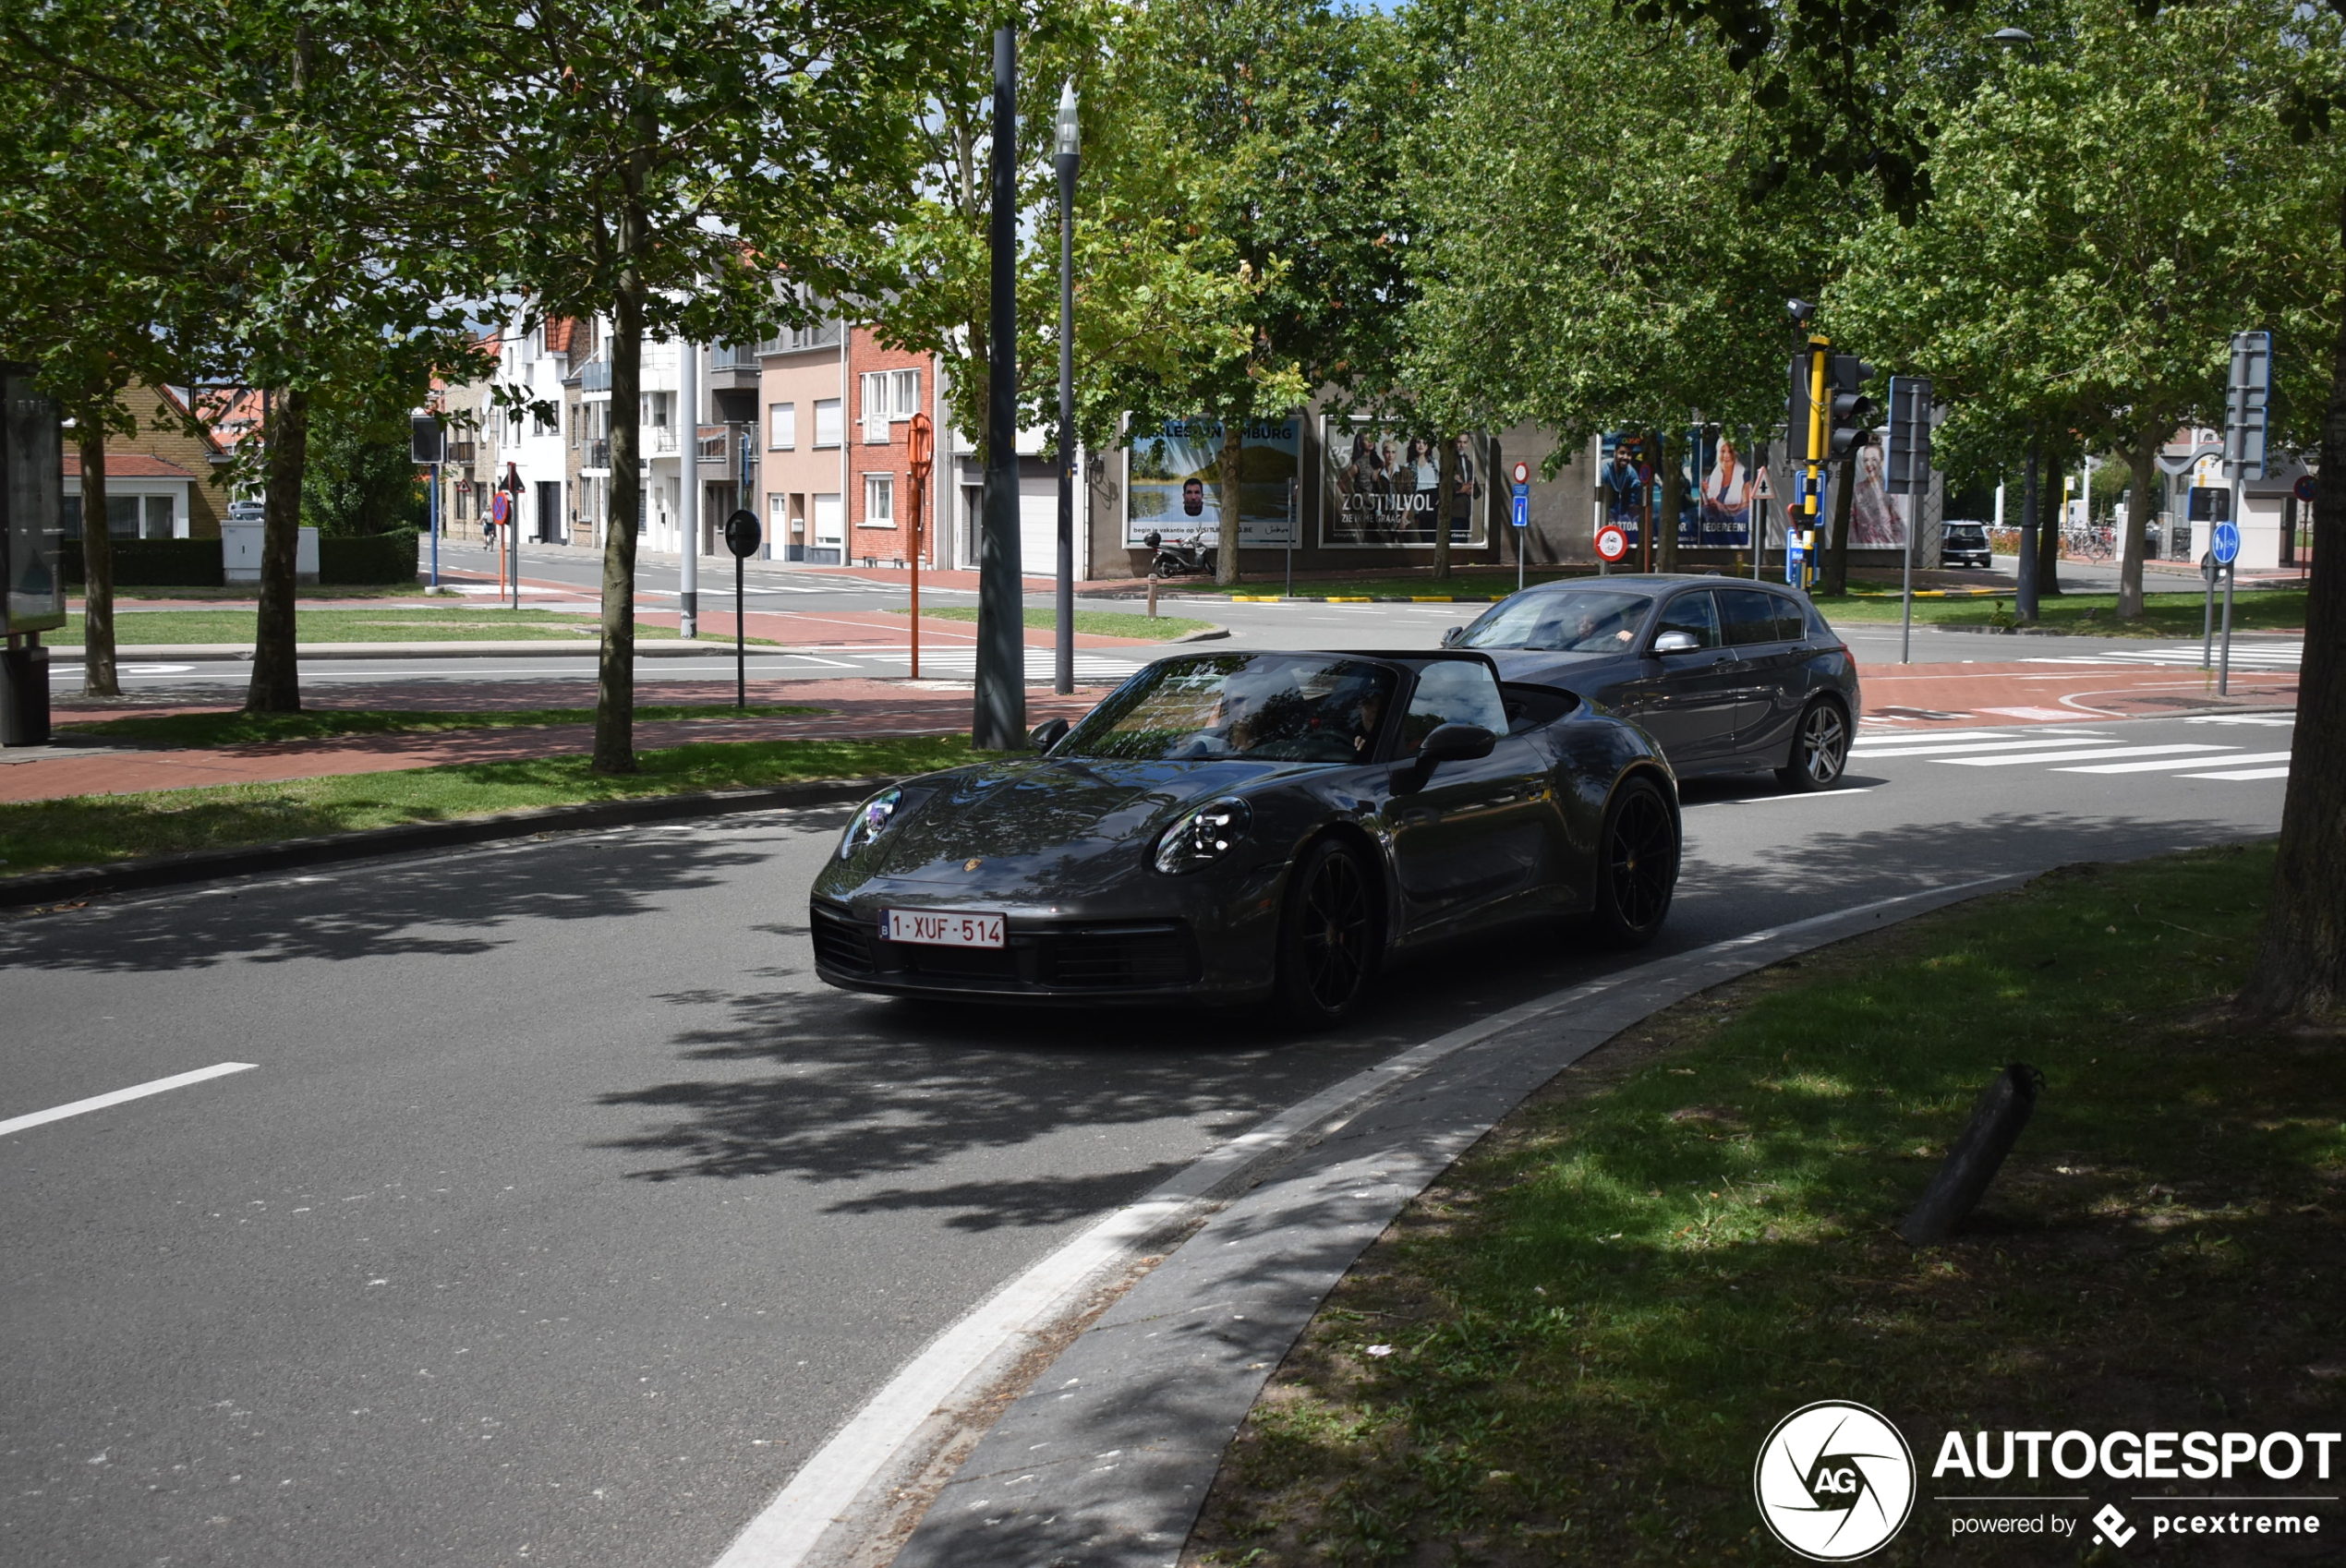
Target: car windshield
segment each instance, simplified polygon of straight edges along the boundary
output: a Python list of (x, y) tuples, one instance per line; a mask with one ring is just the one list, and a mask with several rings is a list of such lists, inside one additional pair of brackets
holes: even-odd
[(1646, 595), (1594, 589), (1578, 589), (1520, 594), (1498, 604), (1466, 629), (1456, 646), (1578, 652), (1626, 652), (1631, 645), (1651, 601)]
[(1396, 684), (1396, 673), (1387, 667), (1336, 656), (1221, 654), (1158, 662), (1143, 670), (1102, 703), (1051, 750), (1053, 756), (1145, 760), (1206, 760), (1228, 758), (1337, 763), (1366, 761)]

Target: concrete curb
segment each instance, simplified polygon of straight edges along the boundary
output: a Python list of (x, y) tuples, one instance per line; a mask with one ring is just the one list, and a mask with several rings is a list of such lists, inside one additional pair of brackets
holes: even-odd
[[(1337, 1279), (1401, 1208), (1522, 1098), (1572, 1062), (1661, 1007), (1782, 959), (2026, 879), (2006, 874), (1910, 894), (1723, 941), (1548, 995), (1402, 1052), (1274, 1116), (1074, 1237), (938, 1337), (818, 1451), (720, 1560), (720, 1568), (834, 1568), (894, 1562), (901, 1568), (1117, 1568), (1174, 1564), (1226, 1448), (1275, 1367)], [(1189, 1233), (1151, 1272), (1152, 1252)]]
[[(503, 640), (361, 644), (297, 644), (296, 659), (462, 658), (482, 657), (595, 657), (600, 652), (598, 639)], [(250, 661), (255, 650), (247, 645), (203, 644), (200, 645), (135, 645), (116, 647), (117, 661)], [(635, 650), (635, 657), (695, 657), (731, 655), (734, 645), (731, 639), (638, 641)], [(792, 645), (750, 642), (747, 650), (758, 656), (793, 652)]]
[(888, 778), (815, 781), (741, 790), (644, 797), (501, 814), (442, 823), (405, 825), (242, 848), (193, 851), (104, 865), (0, 878), (0, 909), (37, 905), (376, 857), (445, 849), (555, 832), (619, 826), (646, 822), (695, 818), (769, 809), (851, 802), (889, 784)]

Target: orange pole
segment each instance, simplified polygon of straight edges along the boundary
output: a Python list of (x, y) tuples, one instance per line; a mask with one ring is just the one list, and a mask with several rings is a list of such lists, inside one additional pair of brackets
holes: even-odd
[(919, 680), (919, 581), (925, 495), (933, 464), (933, 423), (925, 413), (913, 415), (908, 435), (912, 500), (910, 569), (911, 573), (911, 679)]

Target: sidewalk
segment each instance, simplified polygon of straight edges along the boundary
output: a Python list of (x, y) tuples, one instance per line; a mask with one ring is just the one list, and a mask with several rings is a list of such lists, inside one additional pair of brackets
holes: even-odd
[(2189, 668), (2086, 663), (2091, 653), (2080, 652), (2078, 664), (2008, 663), (1870, 664), (1858, 669), (1867, 722), (1893, 722), (1903, 729), (1956, 725), (2010, 725), (2295, 707), (2298, 674), (2234, 667), (2228, 695), (2218, 696), (2214, 673)]
[[(8, 752), (0, 769), (0, 802), (259, 782), (582, 754), (592, 747), (592, 724), (362, 736), (204, 749), (147, 747), (92, 735), (77, 742), (72, 722), (136, 712), (142, 716), (231, 710), (233, 703), (124, 708), (63, 699), (56, 709), (59, 748)], [(968, 689), (931, 692), (876, 680), (756, 681), (749, 690), (752, 705), (820, 706), (830, 712), (793, 717), (638, 722), (635, 744), (646, 750), (685, 743), (957, 733), (969, 729), (972, 697)], [(441, 686), (369, 689), (367, 707), (476, 711), (581, 706), (580, 687), (565, 682), (539, 687), (501, 685), (493, 702), (475, 700)], [(1030, 722), (1086, 712), (1106, 688), (1089, 688), (1065, 697), (1030, 688), (1025, 700)], [(662, 703), (728, 703), (734, 691), (730, 681), (662, 684)], [(311, 704), (314, 710), (361, 704)]]

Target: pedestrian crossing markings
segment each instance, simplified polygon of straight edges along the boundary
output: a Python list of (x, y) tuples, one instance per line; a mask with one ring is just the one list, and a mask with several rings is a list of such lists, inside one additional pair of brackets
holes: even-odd
[(2180, 778), (2232, 781), (2267, 780), (2287, 778), (2290, 753), (2283, 751), (2251, 752), (2241, 745), (2205, 742), (2127, 745), (2107, 731), (2063, 727), (2062, 733), (2031, 735), (1992, 730), (1908, 731), (1866, 736), (1851, 751), (1852, 761), (1912, 757), (1950, 766), (1985, 768), (2037, 765), (2055, 772), (2104, 775), (2167, 773)]

